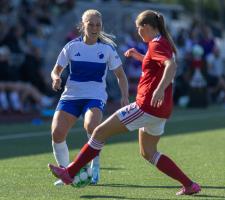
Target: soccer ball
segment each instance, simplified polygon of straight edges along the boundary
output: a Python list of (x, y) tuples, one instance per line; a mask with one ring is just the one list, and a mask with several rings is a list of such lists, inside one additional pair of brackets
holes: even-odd
[(72, 185), (74, 187), (78, 188), (85, 187), (85, 186), (90, 184), (92, 177), (92, 170), (89, 166), (85, 166), (87, 167), (82, 168), (76, 175), (74, 178)]

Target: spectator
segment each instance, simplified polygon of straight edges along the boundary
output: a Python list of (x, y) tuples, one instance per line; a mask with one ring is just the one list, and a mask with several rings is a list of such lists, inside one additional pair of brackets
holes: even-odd
[(205, 58), (210, 54), (212, 53), (215, 46), (215, 40), (214, 38), (211, 30), (208, 26), (204, 25), (203, 24), (202, 33), (202, 37), (200, 41), (200, 45), (203, 47), (204, 51), (203, 58)]
[(225, 64), (220, 52), (220, 49), (217, 47), (215, 47), (212, 53), (210, 53), (207, 57), (207, 69), (208, 71), (207, 76), (207, 80), (209, 92), (211, 99), (214, 100), (214, 97), (222, 98), (217, 100), (224, 102), (225, 86), (225, 79), (224, 75), (225, 69)]
[(1, 110), (5, 111), (9, 111), (10, 110), (10, 106), (14, 111), (21, 111), (22, 109), (21, 101), (20, 101), (19, 97), (19, 93), (13, 88), (8, 91), (7, 81), (8, 83), (10, 79), (12, 79), (16, 78), (15, 76), (13, 77), (10, 72), (11, 71), (13, 67), (10, 64), (10, 51), (8, 47), (4, 46), (0, 48), (0, 64), (1, 68), (0, 79), (0, 98)]
[(194, 45), (193, 49), (192, 50), (192, 59), (190, 65), (191, 63), (189, 70), (190, 79), (189, 84), (190, 84), (189, 95), (190, 100), (188, 105), (191, 107), (206, 107), (208, 104), (207, 93), (206, 82), (206, 78), (207, 70), (205, 61), (203, 57), (204, 53), (204, 52), (203, 48), (199, 45)]
[(24, 62), (22, 64), (21, 69), (20, 67), (21, 81), (22, 81), (30, 83), (35, 87), (41, 92), (46, 95), (49, 93), (50, 88), (47, 84), (44, 77), (46, 77), (42, 74), (44, 73), (42, 68), (43, 62), (41, 57), (41, 53), (39, 48), (32, 46), (29, 52), (25, 56)]
[(4, 46), (0, 48), (0, 64), (1, 68), (0, 79), (0, 103), (3, 111), (10, 111), (10, 110), (14, 111), (25, 112), (26, 105), (29, 104), (29, 109), (38, 108), (36, 109), (41, 109), (42, 107), (51, 106), (54, 100), (48, 97), (43, 94), (37, 89), (32, 85), (28, 83), (24, 83), (18, 80), (18, 73), (15, 73), (14, 68), (11, 64), (10, 61), (10, 49), (5, 46)]

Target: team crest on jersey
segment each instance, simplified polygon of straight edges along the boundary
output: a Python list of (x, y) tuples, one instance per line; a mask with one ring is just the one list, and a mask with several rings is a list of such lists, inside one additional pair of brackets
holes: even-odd
[(131, 112), (135, 109), (136, 109), (136, 103), (133, 103), (128, 105), (122, 109), (121, 110), (120, 112), (123, 117)]
[(126, 111), (121, 111), (121, 115), (124, 117), (127, 113)]
[(104, 54), (101, 52), (99, 52), (98, 55), (99, 59), (103, 59), (104, 58)]
[(79, 52), (74, 55), (75, 56), (81, 56)]

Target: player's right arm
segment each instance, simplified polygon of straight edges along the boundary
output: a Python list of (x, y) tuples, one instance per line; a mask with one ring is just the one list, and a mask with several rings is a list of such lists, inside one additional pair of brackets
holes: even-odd
[(68, 57), (69, 42), (62, 50), (59, 55), (57, 59), (56, 63), (51, 73), (52, 83), (52, 89), (55, 91), (61, 90), (61, 84), (62, 82), (61, 75), (66, 66), (69, 64), (69, 55)]
[(134, 48), (131, 48), (127, 50), (124, 54), (125, 57), (133, 57), (133, 58), (142, 62), (144, 58), (144, 55), (140, 53)]
[(53, 69), (51, 73), (52, 83), (52, 89), (55, 91), (61, 90), (61, 84), (62, 82), (61, 75), (64, 68), (65, 67), (59, 66), (61, 65), (56, 64)]

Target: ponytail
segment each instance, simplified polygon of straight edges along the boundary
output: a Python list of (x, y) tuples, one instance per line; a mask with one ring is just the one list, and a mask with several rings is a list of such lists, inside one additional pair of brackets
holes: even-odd
[(177, 53), (177, 50), (174, 42), (171, 36), (167, 30), (165, 26), (165, 24), (164, 19), (162, 15), (157, 13), (158, 24), (158, 28), (161, 34), (162, 35), (168, 40), (175, 54)]
[(111, 34), (109, 34), (103, 31), (101, 31), (99, 35), (99, 38), (101, 42), (112, 45), (114, 47), (116, 47), (117, 46), (115, 42), (112, 40), (115, 39), (115, 36)]

